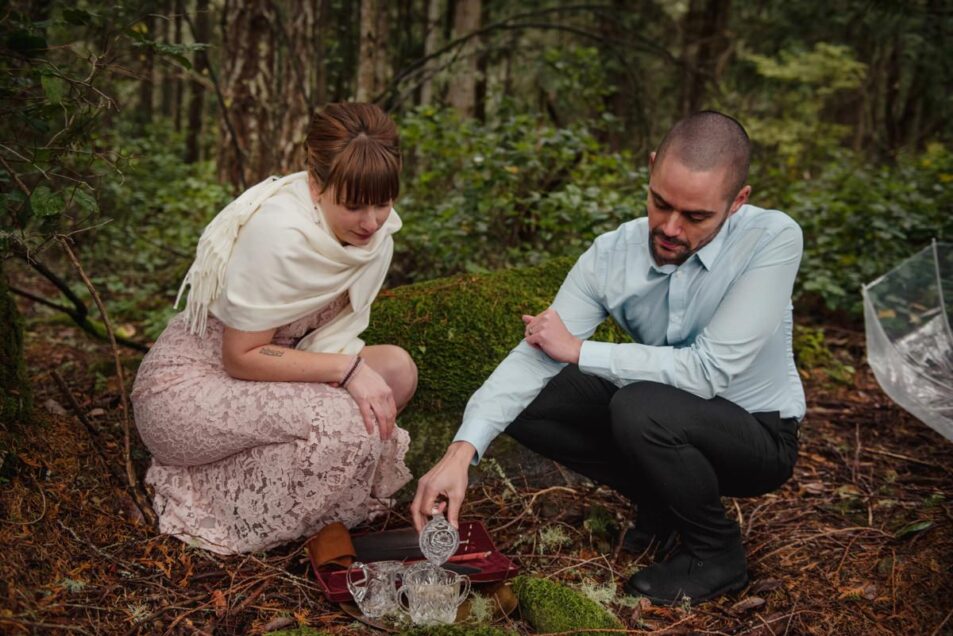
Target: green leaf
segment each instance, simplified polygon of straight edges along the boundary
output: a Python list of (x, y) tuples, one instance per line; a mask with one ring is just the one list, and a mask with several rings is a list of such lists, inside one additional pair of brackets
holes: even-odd
[(67, 90), (67, 83), (60, 78), (53, 76), (42, 76), (41, 82), (44, 92), (48, 100), (51, 104), (58, 105), (62, 104), (65, 95)]
[(896, 539), (900, 539), (909, 535), (921, 532), (933, 526), (933, 522), (929, 520), (921, 520), (909, 524), (896, 532), (895, 537)]
[(35, 216), (43, 218), (50, 217), (60, 214), (64, 208), (64, 204), (62, 196), (58, 192), (53, 192), (46, 186), (39, 186), (30, 194), (30, 204)]
[(81, 210), (86, 213), (95, 213), (99, 211), (98, 203), (96, 199), (82, 187), (76, 187), (72, 193), (72, 202)]

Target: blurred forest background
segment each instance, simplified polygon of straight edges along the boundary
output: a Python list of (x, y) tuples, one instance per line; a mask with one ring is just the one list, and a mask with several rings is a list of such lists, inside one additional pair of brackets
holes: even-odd
[[(859, 316), (859, 285), (953, 228), (953, 92), (953, 4), (947, 0), (831, 0), (614, 0), (602, 3), (486, 0), (315, 0), (298, 2), (186, 0), (104, 2), (16, 1), (2, 2), (0, 101), (1, 256), (23, 259), (65, 293), (67, 309), (92, 331), (100, 330), (84, 285), (63, 260), (54, 237), (67, 234), (126, 336), (143, 344), (160, 333), (201, 229), (235, 192), (269, 175), (303, 169), (302, 142), (311, 112), (328, 101), (369, 100), (382, 104), (400, 122), (406, 166), (399, 209), (405, 221), (390, 282), (392, 286), (464, 271), (483, 271), (579, 253), (595, 235), (643, 213), (647, 154), (677, 117), (700, 108), (718, 108), (741, 119), (756, 143), (753, 203), (790, 212), (805, 228), (806, 254), (798, 285), (801, 306)], [(30, 295), (12, 280), (9, 293)]]
[[(952, 625), (950, 561), (953, 549), (949, 451), (945, 441), (890, 403), (865, 366), (860, 288), (936, 238), (950, 241), (953, 223), (953, 0), (605, 0), (588, 4), (547, 0), (121, 0), (0, 0), (0, 513), (0, 548), (11, 557), (0, 568), (0, 594), (13, 610), (0, 610), (0, 624), (19, 625), (23, 632), (81, 622), (97, 633), (189, 627), (199, 616), (226, 633), (261, 630), (271, 615), (251, 604), (279, 571), (283, 587), (268, 589), (272, 612), (296, 610), (292, 622), (349, 621), (328, 604), (314, 609), (315, 588), (291, 550), (247, 563), (217, 561), (139, 523), (150, 511), (137, 484), (148, 455), (132, 434), (125, 393), (140, 357), (164, 327), (203, 226), (239, 191), (265, 177), (304, 169), (303, 140), (311, 112), (330, 101), (362, 100), (380, 103), (400, 125), (405, 166), (398, 209), (404, 220), (388, 286), (550, 262), (541, 269), (480, 277), (479, 296), (487, 306), (539, 294), (538, 271), (559, 280), (566, 266), (596, 235), (644, 213), (648, 155), (674, 120), (696, 109), (715, 108), (738, 117), (755, 141), (752, 203), (788, 211), (805, 229), (805, 253), (795, 291), (796, 355), (809, 395), (809, 420), (797, 476), (778, 496), (734, 504), (749, 522), (765, 618), (744, 617), (754, 605), (723, 607), (686, 616), (677, 609), (657, 610), (658, 626), (683, 624), (702, 633), (776, 633), (769, 623), (797, 633), (938, 633)], [(425, 329), (382, 307), (378, 318), (416, 331), (431, 349), (421, 360), (421, 403), (429, 376), (450, 377), (437, 349), (464, 350), (437, 319)], [(558, 508), (578, 534), (581, 564), (590, 563), (592, 509), (605, 505), (624, 517), (632, 510), (603, 491), (581, 512), (579, 491), (562, 487)], [(498, 525), (501, 550), (545, 531), (535, 514), (510, 518), (491, 496), (473, 508)], [(412, 288), (403, 300), (426, 308), (434, 296), (448, 295), (442, 282)], [(556, 548), (523, 564), (565, 573), (564, 554)], [(474, 350), (463, 353), (471, 381), (496, 361)], [(594, 568), (586, 571), (613, 583), (623, 572)], [(543, 493), (520, 490), (526, 512)], [(455, 427), (458, 413), (423, 414)], [(626, 605), (628, 625), (652, 625)], [(514, 487), (501, 472), (499, 493)], [(47, 426), (9, 426), (18, 420)], [(103, 344), (112, 331), (119, 346)]]

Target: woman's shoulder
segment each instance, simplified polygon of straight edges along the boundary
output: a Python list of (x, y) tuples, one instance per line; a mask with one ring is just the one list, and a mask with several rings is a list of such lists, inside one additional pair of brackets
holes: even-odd
[(300, 234), (307, 231), (315, 225), (315, 212), (305, 185), (304, 198), (296, 185), (281, 189), (262, 203), (259, 209), (246, 223), (242, 229), (255, 234), (271, 239)]

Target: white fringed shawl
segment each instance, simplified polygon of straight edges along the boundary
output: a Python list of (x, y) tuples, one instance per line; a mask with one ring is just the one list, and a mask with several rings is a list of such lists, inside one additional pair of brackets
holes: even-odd
[(366, 246), (342, 245), (327, 226), (322, 210), (312, 203), (306, 171), (281, 178), (271, 177), (247, 190), (218, 213), (205, 229), (199, 241), (195, 259), (182, 284), (176, 302), (177, 307), (187, 286), (186, 317), (191, 333), (204, 335), (209, 311), (230, 328), (245, 331), (262, 331), (286, 325), (321, 309), (343, 293), (348, 292), (350, 304), (332, 322), (311, 333), (298, 343), (297, 348), (318, 352), (357, 353), (364, 345), (358, 336), (369, 324), (370, 306), (380, 290), (393, 254), (393, 235), (403, 224), (393, 209), (386, 222)]

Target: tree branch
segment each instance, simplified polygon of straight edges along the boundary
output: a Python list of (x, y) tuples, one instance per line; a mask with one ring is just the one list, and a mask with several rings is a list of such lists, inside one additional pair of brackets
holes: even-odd
[[(7, 286), (11, 292), (63, 313), (70, 317), (83, 331), (101, 340), (107, 340), (107, 336), (97, 329), (96, 325), (84, 316), (66, 306), (58, 304), (31, 292), (12, 286)], [(116, 335), (116, 343), (139, 352), (145, 353), (149, 351), (149, 347), (141, 343)], [(83, 309), (86, 309), (84, 304)]]
[[(124, 456), (127, 480), (130, 488), (137, 500), (146, 500), (140, 489), (131, 459), (131, 432), (128, 399), (125, 382), (125, 376), (114, 331), (107, 311), (99, 295), (70, 246), (70, 241), (68, 237), (59, 235), (57, 239), (85, 284), (93, 298), (100, 312), (111, 343), (121, 398), (122, 417), (124, 434)], [(151, 514), (147, 517), (148, 522), (154, 527), (156, 522), (155, 516), (146, 502), (142, 507)]]
[[(244, 153), (238, 142), (238, 137), (233, 125), (229, 116), (229, 110), (221, 90), (221, 86), (209, 56), (206, 56), (205, 65), (213, 84), (218, 102), (221, 109), (223, 120), (227, 129), (234, 148), (239, 166), (238, 172), (241, 190), (247, 189), (244, 176)], [(187, 24), (194, 38), (196, 38), (196, 29), (192, 20), (187, 11), (183, 11), (182, 15)]]

